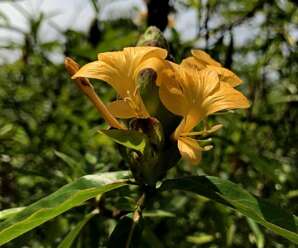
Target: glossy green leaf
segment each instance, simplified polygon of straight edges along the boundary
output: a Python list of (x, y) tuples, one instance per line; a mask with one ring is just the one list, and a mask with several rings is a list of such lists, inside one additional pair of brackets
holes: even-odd
[(112, 129), (108, 130), (100, 130), (100, 132), (106, 135), (112, 139), (115, 142), (128, 148), (130, 148), (138, 151), (142, 153), (144, 153), (145, 148), (147, 144), (148, 140), (146, 135), (140, 132), (132, 130), (123, 130)]
[(25, 208), (23, 207), (19, 207), (17, 208), (13, 208), (7, 209), (0, 211), (0, 220), (3, 220), (8, 218), (18, 213), (19, 212)]
[(87, 200), (97, 196), (98, 195), (123, 186), (127, 184), (126, 178), (129, 176), (129, 172), (125, 171), (105, 173), (97, 175), (89, 175), (79, 178), (78, 180), (66, 185), (50, 195), (34, 203), (10, 218), (0, 223), (0, 245), (2, 245), (26, 232), (27, 232), (49, 220), (78, 205)]
[(258, 199), (246, 191), (238, 185), (226, 180), (215, 177), (207, 176), (192, 176), (183, 178), (168, 180), (164, 181), (160, 189), (163, 190), (173, 190), (173, 189), (189, 191), (206, 197), (235, 209), (244, 215), (261, 224), (272, 231), (288, 239), (297, 244), (298, 242), (297, 226), (295, 222), (295, 217), (284, 210), (265, 201)]
[(93, 211), (85, 216), (74, 228), (70, 231), (64, 239), (59, 245), (58, 248), (70, 248), (82, 229), (87, 223), (91, 218), (99, 213), (98, 211)]

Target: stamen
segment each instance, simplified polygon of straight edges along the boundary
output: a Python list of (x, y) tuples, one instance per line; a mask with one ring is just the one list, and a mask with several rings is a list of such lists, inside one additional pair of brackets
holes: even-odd
[(203, 135), (207, 134), (207, 131), (203, 130), (205, 131), (190, 132), (185, 133), (181, 133), (180, 136), (196, 136)]
[(208, 133), (212, 133), (216, 132), (224, 126), (222, 124), (218, 124), (213, 126), (208, 130)]
[(123, 100), (127, 102), (129, 105), (134, 111), (137, 116), (140, 117), (140, 111), (138, 106), (133, 100), (131, 97), (125, 97)]
[(215, 132), (222, 128), (223, 126), (222, 124), (218, 124), (211, 127), (211, 128), (207, 130), (208, 129), (205, 129), (201, 131), (190, 132), (184, 133), (179, 134), (182, 136), (207, 136), (205, 135), (213, 133)]

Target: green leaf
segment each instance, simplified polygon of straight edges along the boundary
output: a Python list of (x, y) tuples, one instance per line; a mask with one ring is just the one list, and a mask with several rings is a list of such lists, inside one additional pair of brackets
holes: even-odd
[(3, 139), (8, 138), (6, 137), (13, 133), (14, 126), (11, 124), (8, 124), (4, 125), (4, 126), (0, 128), (0, 139)]
[[(73, 169), (77, 169), (75, 168), (80, 167), (80, 163), (75, 160), (71, 157), (64, 153), (60, 152), (56, 150), (54, 152), (56, 156), (57, 156), (61, 159), (68, 165)], [(81, 171), (83, 171), (82, 168)]]
[(57, 41), (48, 41), (50, 42), (45, 42), (40, 45), (43, 50), (49, 52), (55, 50), (53, 49), (57, 49), (61, 48), (61, 43)]
[(136, 248), (140, 247), (139, 244), (143, 229), (143, 220), (142, 218), (138, 221), (137, 222), (133, 220), (133, 214), (128, 214), (124, 216), (123, 216), (118, 223), (110, 236), (107, 248)]
[(215, 238), (214, 236), (206, 234), (199, 234), (201, 235), (193, 236), (187, 236), (186, 239), (188, 242), (195, 244), (200, 245), (212, 242)]
[(153, 248), (151, 247), (158, 248), (164, 248), (164, 247), (163, 243), (162, 243), (157, 235), (152, 231), (148, 225), (145, 225), (144, 228), (142, 235), (142, 248)]
[(258, 225), (255, 221), (250, 218), (247, 218), (247, 221), (250, 227), (254, 234), (255, 235), (257, 248), (264, 248), (265, 242), (264, 236)]
[(126, 171), (119, 171), (117, 172), (104, 173), (97, 175), (89, 175), (82, 177), (75, 181), (64, 186), (50, 195), (34, 203), (10, 218), (0, 223), (0, 245), (2, 245), (26, 232), (27, 232), (49, 220), (78, 205), (89, 199), (96, 197), (96, 196), (120, 187), (126, 185), (128, 181), (120, 179), (126, 179), (130, 173)]
[(166, 180), (161, 186), (160, 190), (171, 190), (175, 189), (189, 191), (198, 194), (233, 208), (248, 217), (261, 224), (272, 231), (288, 239), (297, 244), (298, 242), (297, 226), (295, 222), (295, 217), (284, 210), (277, 207), (263, 200), (258, 199), (246, 191), (238, 185), (226, 180), (210, 176), (192, 176), (178, 179)]
[(11, 217), (19, 212), (25, 208), (23, 207), (19, 207), (17, 208), (13, 208), (7, 209), (0, 211), (0, 220), (3, 220), (8, 218)]
[(85, 225), (91, 218), (99, 213), (98, 211), (94, 211), (88, 214), (73, 228), (59, 245), (58, 248), (70, 248), (76, 238), (82, 229)]
[(167, 211), (161, 210), (155, 210), (153, 211), (144, 211), (143, 213), (143, 217), (146, 218), (146, 217), (149, 218), (171, 218), (176, 217), (175, 214), (172, 213)]
[(132, 130), (123, 130), (112, 129), (108, 130), (100, 130), (100, 132), (106, 135), (112, 139), (113, 141), (126, 147), (129, 148), (136, 150), (142, 153), (144, 153), (145, 148), (148, 142), (148, 139), (146, 135), (140, 132)]
[[(67, 164), (72, 170), (75, 175), (75, 176), (79, 177), (85, 174), (83, 169), (82, 168), (82, 164), (81, 164), (74, 159), (70, 156), (64, 153), (60, 152), (56, 150), (54, 152), (56, 156), (57, 156)], [(70, 179), (72, 178), (70, 177), (69, 177)]]

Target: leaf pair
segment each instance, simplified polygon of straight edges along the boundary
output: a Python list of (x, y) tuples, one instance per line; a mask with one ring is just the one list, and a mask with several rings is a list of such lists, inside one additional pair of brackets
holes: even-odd
[[(27, 232), (49, 220), (82, 203), (87, 200), (109, 191), (123, 186), (128, 184), (127, 180), (129, 173), (125, 171), (105, 173), (98, 175), (91, 175), (85, 176), (63, 187), (52, 194), (23, 209), (12, 210), (5, 213), (1, 212), (2, 219), (8, 218), (0, 223), (0, 245), (4, 244), (26, 232)], [(227, 180), (209, 176), (193, 176), (184, 178), (165, 180), (158, 191), (173, 190), (182, 190), (192, 192), (203, 196), (232, 208), (272, 231), (292, 241), (293, 243), (298, 244), (297, 224), (298, 222), (296, 217), (277, 207), (265, 201), (258, 199), (250, 194), (239, 186)], [(70, 245), (74, 239), (82, 226), (93, 216), (88, 214), (73, 232), (69, 234)], [(127, 224), (131, 225), (131, 220), (125, 218), (118, 224)], [(114, 240), (119, 229), (118, 226), (113, 235)]]

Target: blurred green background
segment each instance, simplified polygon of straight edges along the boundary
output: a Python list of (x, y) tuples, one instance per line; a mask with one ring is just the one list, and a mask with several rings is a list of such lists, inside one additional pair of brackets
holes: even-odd
[[(164, 31), (170, 45), (170, 50), (177, 62), (189, 55), (192, 48), (204, 49), (225, 66), (236, 72), (244, 81), (240, 88), (252, 103), (248, 110), (213, 116), (209, 122), (220, 122), (225, 126), (213, 139), (214, 149), (205, 153), (199, 166), (192, 167), (184, 161), (169, 171), (168, 177), (205, 174), (219, 176), (240, 184), (247, 190), (298, 215), (298, 171), (297, 167), (298, 115), (298, 52), (297, 48), (298, 32), (298, 7), (296, 1), (282, 0), (215, 0), (113, 1), (65, 1), (59, 5), (59, 1), (23, 1), (0, 1), (0, 210), (27, 205), (56, 190), (65, 184), (85, 174), (123, 169), (128, 168), (110, 140), (96, 131), (107, 126), (86, 98), (77, 89), (67, 74), (62, 63), (64, 56), (74, 57), (80, 64), (95, 60), (98, 52), (111, 51), (134, 45), (147, 26), (156, 25)], [(148, 210), (164, 210), (163, 214), (149, 215), (145, 218), (146, 228), (143, 234), (143, 247), (258, 247), (295, 248), (293, 244), (231, 210), (213, 202), (190, 194), (175, 192), (162, 194), (158, 200), (149, 204)], [(86, 213), (86, 208), (78, 207), (7, 244), (3, 247), (55, 247), (65, 235)], [(74, 247), (105, 247), (107, 239), (116, 222), (111, 213), (91, 220), (76, 241)], [(119, 195), (128, 193), (124, 191), (119, 193), (108, 193), (106, 204), (109, 213), (128, 207), (130, 198), (124, 203), (117, 200)], [(106, 103), (115, 97), (115, 92), (103, 82), (93, 81), (99, 95)], [(49, 11), (52, 6), (58, 11)]]

